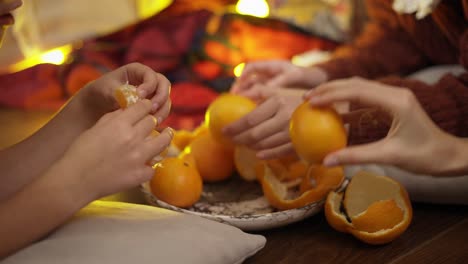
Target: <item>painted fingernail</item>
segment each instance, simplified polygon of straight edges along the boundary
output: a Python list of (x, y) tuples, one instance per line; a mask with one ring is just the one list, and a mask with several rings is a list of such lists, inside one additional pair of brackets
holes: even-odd
[(333, 156), (328, 156), (324, 159), (323, 164), (324, 166), (329, 167), (333, 167), (339, 165), (339, 161), (337, 157), (332, 155)]

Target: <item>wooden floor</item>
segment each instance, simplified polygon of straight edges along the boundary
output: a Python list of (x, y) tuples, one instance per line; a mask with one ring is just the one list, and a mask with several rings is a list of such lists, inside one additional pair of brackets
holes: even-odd
[[(378, 263), (468, 263), (468, 206), (450, 206), (419, 204), (414, 204), (414, 215), (412, 224), (402, 236), (390, 244), (383, 246), (369, 246), (360, 242), (349, 235), (340, 233), (330, 228), (326, 222), (322, 213), (296, 224), (272, 230), (259, 232), (267, 238), (267, 243), (264, 249), (244, 263)], [(6, 147), (17, 142), (32, 133), (48, 120), (52, 113), (48, 112), (28, 112), (16, 110), (0, 109), (0, 126), (2, 131), (0, 138), (0, 148)], [(140, 193), (133, 190), (115, 195), (105, 199), (140, 203), (144, 202)]]

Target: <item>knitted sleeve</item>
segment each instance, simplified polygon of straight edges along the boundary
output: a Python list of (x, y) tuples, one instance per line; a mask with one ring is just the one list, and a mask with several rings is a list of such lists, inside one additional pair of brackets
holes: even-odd
[[(451, 134), (461, 137), (468, 137), (468, 73), (465, 73), (460, 76), (456, 77), (450, 74), (445, 75), (439, 82), (432, 86), (426, 84), (420, 81), (404, 79), (396, 77), (390, 77), (379, 80), (383, 83), (398, 87), (404, 87), (412, 90), (424, 109), (433, 121), (443, 130)], [(374, 141), (382, 138), (386, 136), (391, 124), (391, 120), (385, 113), (375, 110), (371, 110), (365, 112), (357, 123), (351, 125), (349, 133), (349, 140), (350, 144), (359, 144)], [(362, 108), (360, 105), (355, 104), (351, 106), (351, 110), (356, 110)]]
[(422, 66), (426, 64), (428, 59), (424, 57), (423, 53), (415, 45), (410, 36), (400, 25), (398, 14), (393, 11), (392, 6), (392, 0), (367, 0), (366, 4), (369, 16), (369, 21), (360, 35), (355, 41), (336, 50), (331, 60), (327, 62), (317, 65), (328, 73), (329, 80), (358, 76), (365, 78), (373, 79), (391, 74), (405, 75), (418, 69)]

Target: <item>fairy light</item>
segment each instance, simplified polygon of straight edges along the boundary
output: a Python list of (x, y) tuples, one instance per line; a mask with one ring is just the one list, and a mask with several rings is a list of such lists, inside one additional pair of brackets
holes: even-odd
[(239, 64), (235, 67), (233, 71), (235, 76), (238, 77), (240, 77), (244, 69), (245, 65), (245, 63), (241, 63)]
[(263, 18), (268, 17), (269, 13), (269, 8), (268, 4), (266, 0), (239, 0), (236, 6), (236, 12), (240, 14), (253, 16)]

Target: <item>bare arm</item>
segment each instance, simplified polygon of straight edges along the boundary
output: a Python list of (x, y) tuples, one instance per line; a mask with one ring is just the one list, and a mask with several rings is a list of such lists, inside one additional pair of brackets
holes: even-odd
[(69, 172), (66, 168), (59, 166), (54, 166), (41, 177), (38, 177), (34, 183), (29, 185), (14, 196), (0, 204), (0, 259), (44, 236), (49, 232), (64, 222), (82, 207), (92, 200), (91, 192), (87, 193), (78, 183), (72, 181)]
[(105, 115), (91, 128), (82, 133), (69, 147), (58, 161), (32, 182), (6, 200), (0, 203), (0, 259), (26, 246), (47, 234), (63, 223), (77, 211), (88, 203), (95, 199), (136, 186), (151, 179), (154, 173), (153, 169), (147, 164), (154, 156), (158, 155), (169, 145), (172, 138), (172, 131), (168, 128), (155, 138), (150, 135), (155, 126), (155, 119), (150, 114), (152, 103), (148, 100), (144, 100), (125, 110), (118, 110)]
[(170, 110), (170, 101), (169, 97), (170, 83), (164, 76), (141, 64), (133, 63), (124, 66), (105, 75), (81, 89), (57, 115), (46, 125), (28, 139), (0, 152), (0, 202), (8, 198), (43, 173), (53, 163), (60, 158), (73, 140), (80, 134), (92, 126), (101, 116), (118, 108), (113, 95), (115, 89), (127, 81), (138, 86), (141, 97), (151, 99), (151, 112), (160, 122), (166, 118)]
[(71, 100), (51, 121), (34, 134), (25, 140), (0, 152), (0, 167), (2, 182), (0, 186), (0, 201), (5, 200), (35, 178), (40, 175), (55, 161), (61, 156), (69, 145), (77, 136), (96, 122), (97, 117), (92, 115), (92, 113), (86, 109), (86, 105), (82, 105), (81, 100)]

